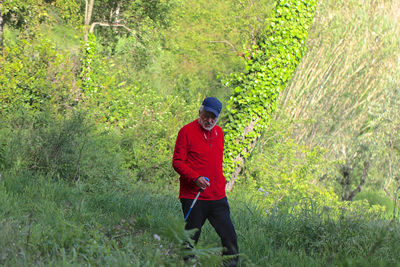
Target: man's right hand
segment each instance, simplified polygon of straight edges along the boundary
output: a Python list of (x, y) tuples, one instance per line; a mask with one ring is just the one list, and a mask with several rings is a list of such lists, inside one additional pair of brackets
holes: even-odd
[(206, 187), (210, 186), (210, 184), (206, 179), (204, 176), (201, 176), (197, 178), (195, 182), (195, 184), (199, 187), (201, 188), (199, 189), (205, 190), (206, 188)]

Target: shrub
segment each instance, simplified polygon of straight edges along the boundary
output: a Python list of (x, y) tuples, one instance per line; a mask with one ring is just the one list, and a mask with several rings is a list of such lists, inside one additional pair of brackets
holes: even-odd
[(366, 200), (372, 205), (379, 205), (385, 207), (386, 212), (389, 216), (393, 214), (394, 202), (387, 196), (382, 192), (367, 189), (361, 192), (355, 196), (354, 200), (358, 201), (361, 200)]
[(272, 121), (267, 129), (263, 131), (263, 136), (260, 140), (252, 155), (248, 160), (245, 168), (243, 174), (242, 182), (239, 182), (240, 187), (250, 191), (254, 195), (264, 196), (262, 199), (265, 209), (269, 209), (273, 207), (285, 208), (290, 208), (292, 204), (308, 198), (318, 201), (322, 201), (328, 206), (338, 202), (338, 196), (327, 186), (321, 180), (325, 170), (332, 165), (324, 157), (325, 151), (318, 147), (312, 148), (297, 144), (290, 136), (291, 129), (289, 120), (282, 120), (277, 121)]
[(17, 40), (16, 44), (5, 47), (5, 56), (1, 63), (2, 67), (2, 71), (0, 74), (0, 94), (2, 115), (14, 112), (14, 110), (23, 107), (38, 111), (42, 111), (48, 109), (55, 111), (63, 111), (75, 104), (77, 93), (77, 86), (74, 75), (74, 63), (69, 54), (62, 54), (56, 48), (48, 39), (44, 38), (39, 41), (27, 39), (23, 39)]
[(187, 103), (181, 98), (177, 96), (167, 96), (159, 95), (154, 89), (145, 87), (144, 88), (134, 87), (130, 85), (122, 85), (116, 88), (108, 87), (87, 99), (85, 104), (101, 127), (115, 131), (120, 135), (121, 148), (124, 152), (126, 164), (136, 177), (140, 179), (157, 183), (161, 183), (170, 182), (177, 177), (172, 168), (172, 155), (177, 134), (179, 130), (184, 124), (197, 117), (199, 105), (196, 103)]
[(1, 156), (3, 169), (13, 170), (17, 172), (27, 170), (35, 172), (51, 178), (62, 179), (67, 181), (88, 180), (113, 180), (117, 175), (122, 176), (126, 174), (123, 167), (123, 157), (119, 150), (118, 139), (108, 132), (96, 132), (84, 113), (80, 112), (74, 112), (67, 116), (60, 118), (45, 112), (36, 113), (21, 111), (8, 120), (8, 129), (3, 129), (1, 138), (3, 144)]

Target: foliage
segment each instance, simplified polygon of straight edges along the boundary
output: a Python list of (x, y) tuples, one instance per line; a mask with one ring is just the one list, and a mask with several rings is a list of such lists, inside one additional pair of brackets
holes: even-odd
[(227, 86), (233, 89), (231, 97), (227, 106), (227, 121), (225, 125), (225, 137), (224, 172), (229, 178), (242, 163), (238, 158), (247, 158), (256, 139), (260, 137), (262, 129), (266, 127), (270, 119), (271, 113), (276, 109), (276, 99), (279, 92), (286, 86), (305, 51), (305, 41), (308, 30), (312, 22), (315, 9), (316, 1), (285, 1), (277, 1), (274, 12), (264, 33), (265, 39), (261, 40), (245, 55), (248, 59), (245, 73), (235, 74), (225, 82)]
[[(171, 168), (170, 164), (174, 141), (179, 128), (184, 124), (196, 118), (199, 104), (203, 95), (207, 92), (219, 92), (222, 86), (216, 81), (217, 71), (221, 66), (227, 69), (237, 66), (241, 59), (235, 55), (227, 60), (221, 55), (213, 56), (215, 46), (208, 45), (202, 50), (203, 54), (193, 52), (197, 45), (204, 47), (203, 40), (194, 43), (192, 39), (182, 41), (183, 35), (175, 35), (177, 27), (184, 27), (196, 13), (195, 7), (191, 5), (186, 5), (187, 13), (182, 13), (171, 24), (171, 29), (165, 29), (162, 34), (165, 39), (159, 40), (143, 36), (142, 40), (147, 46), (141, 45), (133, 36), (120, 36), (114, 50), (110, 51), (110, 47), (103, 45), (104, 37), (96, 36), (96, 44), (89, 42), (89, 46), (96, 47), (90, 50), (90, 57), (84, 56), (83, 59), (90, 61), (91, 68), (83, 67), (85, 76), (90, 71), (90, 78), (83, 79), (90, 82), (91, 94), (85, 97), (85, 106), (100, 125), (106, 124), (105, 128), (114, 128), (121, 132), (123, 148), (127, 153), (126, 159), (135, 176), (141, 179), (162, 182), (176, 180), (176, 175)], [(222, 28), (221, 22), (213, 22), (211, 26)], [(183, 54), (190, 62), (181, 64)], [(200, 36), (201, 32), (195, 32), (188, 36)], [(224, 11), (222, 7), (217, 5), (219, 12)], [(177, 41), (184, 48), (176, 47)], [(211, 8), (207, 13), (213, 14)], [(204, 1), (198, 5), (205, 5)], [(229, 66), (234, 61), (235, 65)], [(166, 46), (165, 50), (160, 46)], [(226, 51), (226, 48), (218, 50)]]
[(98, 56), (96, 53), (97, 46), (96, 37), (94, 34), (88, 34), (88, 41), (83, 44), (84, 45), (83, 50), (84, 52), (81, 59), (81, 66), (82, 92), (84, 97), (87, 96), (89, 97), (97, 92), (97, 88), (95, 85), (93, 74), (95, 72), (94, 68), (95, 68), (94, 62)]
[(70, 181), (86, 180), (90, 181), (103, 180), (112, 180), (118, 175), (124, 175), (122, 155), (115, 143), (116, 139), (110, 134), (105, 133), (94, 135), (93, 128), (83, 114), (79, 113), (75, 113), (67, 117), (59, 118), (50, 115), (46, 112), (37, 113), (32, 115), (28, 112), (21, 111), (16, 113), (13, 117), (7, 120), (8, 127), (3, 130), (2, 140), (3, 145), (0, 165), (6, 170), (14, 170), (19, 172), (25, 170), (39, 173), (45, 177)]
[(163, 85), (163, 90), (167, 90), (167, 93), (179, 94), (190, 102), (193, 95), (199, 93), (203, 95), (213, 95), (224, 101), (229, 97), (230, 91), (221, 84), (219, 76), (227, 74), (233, 71), (243, 71), (244, 60), (240, 56), (244, 47), (248, 47), (250, 42), (248, 38), (250, 34), (248, 28), (244, 26), (251, 20), (260, 20), (262, 25), (263, 17), (270, 15), (271, 1), (251, 1), (251, 3), (224, 0), (200, 1), (181, 1), (177, 8), (170, 11), (174, 19), (166, 30), (162, 32), (161, 45), (163, 49), (153, 59), (156, 63), (152, 67), (153, 74), (149, 82)]
[(6, 47), (5, 52), (5, 57), (2, 63), (2, 71), (0, 74), (0, 88), (1, 109), (4, 113), (12, 111), (21, 107), (26, 107), (35, 110), (51, 109), (60, 111), (64, 110), (74, 104), (75, 92), (77, 86), (74, 75), (74, 68), (73, 59), (67, 54), (60, 53), (51, 42), (44, 38), (39, 42), (30, 43), (31, 39), (20, 39), (14, 44)]
[(263, 202), (266, 208), (276, 207), (280, 209), (286, 209), (291, 208), (292, 203), (296, 203), (306, 199), (312, 199), (318, 202), (323, 202), (328, 206), (333, 206), (338, 205), (339, 200), (337, 195), (333, 193), (329, 185), (324, 185), (323, 176), (326, 170), (333, 167), (324, 157), (325, 151), (317, 147), (311, 148), (297, 144), (294, 141), (290, 136), (291, 127), (289, 122), (284, 123), (282, 117), (280, 121), (271, 121), (268, 128), (263, 133), (262, 137), (253, 152), (253, 155), (249, 158), (243, 173), (242, 181), (239, 183), (240, 187), (256, 192), (260, 195), (264, 195)]
[(125, 153), (126, 164), (131, 170), (133, 175), (139, 179), (161, 183), (170, 182), (177, 179), (171, 165), (171, 157), (178, 128), (181, 126), (182, 121), (188, 122), (196, 116), (198, 97), (196, 97), (196, 104), (186, 102), (177, 96), (173, 95), (160, 95), (156, 89), (142, 83), (125, 71), (126, 66), (120, 65), (118, 59), (108, 59), (102, 55), (103, 47), (94, 41), (96, 36), (90, 34), (87, 50), (90, 56), (83, 58), (85, 66), (82, 73), (85, 83), (84, 94), (81, 105), (97, 123), (99, 129), (113, 129), (118, 132), (121, 138), (121, 145)]
[[(143, 1), (139, 0), (131, 1), (125, 0), (119, 1), (111, 0), (106, 2), (100, 1), (94, 1), (94, 11), (92, 20), (93, 22), (97, 21), (110, 20), (109, 22), (122, 21), (128, 26), (130, 26), (139, 32), (140, 32), (140, 28), (150, 21), (156, 25), (166, 25), (170, 17), (168, 16), (169, 10), (174, 4), (174, 0), (161, 0)], [(112, 12), (114, 16), (110, 16), (110, 12)], [(115, 12), (119, 9), (118, 13)]]
[[(400, 148), (400, 139), (397, 133), (400, 128), (400, 120), (398, 115), (400, 111), (400, 106), (399, 89), (394, 83), (394, 78), (386, 90), (385, 95), (388, 97), (372, 108), (370, 114), (371, 118), (363, 129), (364, 133), (359, 137), (360, 141), (372, 151), (371, 154), (372, 176), (369, 182), (372, 188), (382, 188), (386, 195), (392, 199), (399, 208), (397, 194), (400, 183)], [(400, 78), (400, 70), (397, 75)], [(385, 177), (385, 179), (380, 178)]]
[(84, 17), (83, 12), (84, 8), (82, 7), (83, 1), (75, 0), (52, 0), (51, 3), (58, 12), (59, 15), (65, 23), (71, 25), (76, 28), (80, 28), (83, 24)]
[(7, 1), (2, 1), (0, 4), (0, 8), (3, 18), (5, 24), (12, 27), (21, 28), (25, 27), (31, 24), (36, 24), (45, 20), (48, 16), (46, 9), (42, 0), (37, 1), (35, 0), (9, 0)]
[[(175, 4), (175, 0), (157, 0), (147, 1), (137, 0), (133, 1), (123, 0), (113, 0), (109, 1), (93, 1), (93, 12), (88, 26), (92, 28), (94, 34), (98, 35), (105, 46), (109, 47), (111, 52), (113, 52), (118, 39), (122, 37), (133, 37), (136, 42), (146, 44), (145, 40), (152, 37), (156, 40), (159, 39), (159, 33), (161, 29), (169, 25), (171, 19), (170, 12)], [(96, 27), (96, 25), (101, 25)]]
[(193, 120), (196, 113), (197, 105), (189, 104), (174, 96), (163, 96), (159, 95), (151, 88), (140, 88), (127, 86), (115, 87), (111, 86), (104, 89), (86, 103), (86, 108), (90, 109), (94, 114), (94, 118), (106, 128), (116, 129), (120, 134), (122, 148), (125, 152), (126, 163), (133, 173), (133, 175), (139, 179), (163, 184), (169, 182), (176, 181), (176, 174), (173, 170), (171, 164), (171, 157), (177, 133), (176, 129), (179, 127), (181, 122)]
[(271, 122), (268, 128), (264, 131), (263, 136), (266, 138), (261, 138), (253, 152), (252, 156), (248, 160), (241, 180), (238, 184), (238, 195), (245, 190), (252, 192), (249, 196), (266, 210), (271, 211), (278, 209), (282, 211), (292, 212), (296, 212), (294, 206), (307, 201), (323, 203), (323, 208), (337, 212), (341, 209), (348, 209), (354, 211), (361, 209), (372, 214), (382, 214), (385, 210), (387, 215), (391, 214), (393, 205), (390, 207), (381, 202), (372, 201), (368, 202), (369, 198), (358, 198), (357, 200), (366, 200), (346, 203), (341, 201), (342, 200), (332, 187), (326, 175), (327, 170), (334, 168), (336, 162), (329, 162), (325, 157), (326, 152), (321, 148), (316, 147), (312, 148), (302, 145), (297, 144), (291, 136), (293, 129), (291, 121), (283, 119), (285, 116), (279, 108), (277, 113), (280, 114), (280, 120)]
[[(269, 88), (274, 98), (290, 79), (289, 68), (293, 69), (300, 57), (295, 54), (286, 67), (288, 58), (276, 56), (299, 52), (302, 56), (306, 28), (288, 22), (287, 4), (302, 5), (310, 1), (280, 1), (269, 19), (272, 1), (239, 1), (217, 0), (177, 1), (95, 1), (93, 21), (126, 22), (133, 32), (114, 27), (97, 27), (84, 50), (78, 48), (82, 33), (84, 1), (49, 0), (32, 2), (12, 0), (2, 5), (16, 7), (7, 11), (4, 57), (0, 60), (0, 226), (0, 265), (41, 265), (184, 266), (182, 255), (194, 255), (192, 264), (221, 266), (219, 236), (208, 223), (204, 226), (199, 244), (189, 251), (182, 244), (190, 241), (184, 228), (177, 195), (177, 174), (170, 168), (173, 146), (179, 127), (197, 118), (198, 106), (205, 95), (216, 95), (224, 102), (232, 91), (242, 97), (238, 113), (249, 111), (246, 103), (272, 104), (271, 112), (278, 103), (251, 95)], [(354, 1), (323, 1), (317, 12), (317, 23), (310, 31), (312, 38), (305, 59), (325, 59), (325, 53), (313, 53), (320, 47), (331, 52), (332, 42), (347, 44), (352, 35), (359, 46), (346, 46), (356, 58), (357, 52), (373, 52), (364, 61), (385, 62), (384, 68), (367, 70), (369, 65), (350, 56), (338, 48), (338, 55), (328, 65), (332, 71), (342, 56), (349, 59), (341, 69), (361, 85), (374, 85), (392, 101), (374, 101), (358, 135), (352, 140), (355, 148), (346, 148), (353, 179), (351, 185), (356, 186), (366, 159), (377, 162), (368, 175), (389, 179), (371, 179), (369, 189), (356, 196), (353, 202), (341, 202), (332, 164), (345, 162), (325, 158), (331, 150), (296, 142), (315, 133), (298, 130), (299, 121), (290, 119), (290, 112), (284, 108), (259, 134), (258, 144), (248, 161), (238, 185), (229, 195), (232, 216), (238, 236), (241, 266), (392, 266), (399, 263), (398, 244), (400, 237), (398, 219), (398, 140), (398, 109), (397, 76), (370, 76), (371, 72), (384, 73), (397, 57), (389, 58), (398, 39), (385, 39), (396, 30), (386, 9), (381, 10), (385, 16), (371, 16), (375, 2), (385, 8), (388, 1), (365, 1), (362, 6)], [(302, 93), (290, 87), (288, 93), (297, 98), (288, 101), (300, 114), (314, 101), (302, 101)], [(316, 67), (293, 76), (297, 80), (299, 75), (333, 77), (335, 72), (318, 72)], [(238, 71), (245, 72), (229, 79), (230, 87), (223, 86), (218, 76)], [(343, 95), (344, 103), (351, 92), (342, 91), (336, 78), (328, 87)], [(394, 200), (390, 200), (370, 188), (387, 186)], [(267, 87), (269, 77), (278, 77), (278, 83)], [(393, 219), (387, 222), (383, 215), (384, 206)], [(320, 83), (311, 90), (317, 94), (325, 83)], [(246, 92), (238, 93), (234, 87), (240, 84)], [(314, 113), (315, 117), (325, 109), (323, 104)], [(123, 3), (117, 17), (118, 2)], [(343, 9), (348, 17), (340, 19)], [(361, 70), (352, 76), (359, 66), (366, 67)], [(382, 29), (380, 20), (388, 22)], [(384, 52), (377, 47), (389, 47)], [(349, 81), (342, 86), (355, 85)], [(243, 55), (242, 50), (253, 51)], [(293, 33), (301, 37), (290, 38)], [(290, 31), (282, 32), (287, 25)]]
[(370, 190), (372, 189), (366, 189), (368, 190), (364, 190), (358, 194), (356, 196), (354, 200), (358, 201), (359, 200), (366, 200), (372, 205), (379, 205), (383, 207), (385, 207), (386, 214), (390, 216), (387, 217), (392, 217), (394, 209), (395, 209), (394, 204), (392, 199), (391, 199), (386, 195), (382, 192), (376, 191)]

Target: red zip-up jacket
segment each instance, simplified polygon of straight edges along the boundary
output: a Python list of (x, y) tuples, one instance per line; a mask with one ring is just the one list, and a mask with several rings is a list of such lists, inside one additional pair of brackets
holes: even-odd
[(195, 181), (198, 177), (203, 176), (209, 178), (210, 186), (205, 189), (199, 196), (198, 200), (219, 200), (226, 196), (225, 192), (226, 180), (223, 174), (222, 168), (224, 144), (224, 138), (222, 129), (217, 125), (210, 131), (203, 129), (197, 119), (181, 128), (178, 134), (175, 146), (172, 165), (175, 170), (180, 176), (180, 189), (179, 198), (194, 199), (200, 188), (196, 186)]

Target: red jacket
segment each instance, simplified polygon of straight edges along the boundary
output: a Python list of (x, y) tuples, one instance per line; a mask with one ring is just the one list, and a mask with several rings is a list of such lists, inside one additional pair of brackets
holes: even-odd
[(179, 132), (176, 141), (172, 164), (174, 169), (180, 176), (180, 189), (179, 198), (183, 198), (194, 199), (200, 189), (195, 185), (195, 181), (198, 177), (203, 176), (209, 178), (210, 184), (199, 196), (199, 200), (218, 200), (225, 197), (225, 191), (226, 181), (222, 169), (224, 142), (223, 130), (217, 125), (211, 131), (203, 130), (197, 119), (183, 127)]

